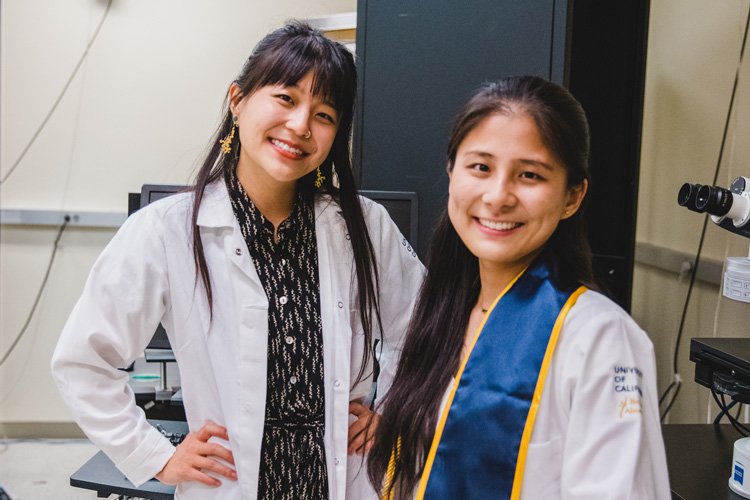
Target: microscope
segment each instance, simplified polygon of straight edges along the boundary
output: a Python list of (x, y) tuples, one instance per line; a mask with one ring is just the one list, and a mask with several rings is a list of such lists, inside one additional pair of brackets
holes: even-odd
[[(742, 435), (747, 436), (750, 430), (729, 414), (729, 408), (736, 403), (750, 404), (750, 338), (691, 338), (690, 360), (696, 362), (695, 381), (711, 390), (712, 395), (722, 412)], [(733, 233), (750, 238), (750, 178), (737, 176), (728, 189), (716, 186), (685, 183), (678, 193), (678, 204), (698, 213), (708, 213), (715, 224)], [(727, 257), (722, 288), (722, 297), (742, 305), (745, 315), (750, 308), (750, 250), (747, 257)], [(750, 472), (750, 437), (744, 437), (734, 443), (733, 459), (729, 482), (730, 489), (744, 498), (750, 498), (750, 478), (744, 478), (746, 471)], [(725, 405), (725, 395), (732, 399), (732, 403)]]

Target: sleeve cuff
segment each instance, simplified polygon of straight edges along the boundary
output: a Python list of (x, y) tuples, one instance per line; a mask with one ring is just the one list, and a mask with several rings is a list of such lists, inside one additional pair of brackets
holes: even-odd
[(148, 433), (145, 439), (137, 449), (121, 462), (116, 464), (119, 470), (137, 487), (151, 479), (160, 472), (175, 452), (175, 448), (156, 428), (151, 428)]

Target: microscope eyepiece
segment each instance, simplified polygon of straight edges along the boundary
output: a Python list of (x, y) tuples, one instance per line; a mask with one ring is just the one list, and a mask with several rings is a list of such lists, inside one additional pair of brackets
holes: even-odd
[(732, 206), (733, 195), (729, 190), (719, 187), (706, 185), (699, 188), (696, 197), (695, 204), (697, 211), (703, 212), (707, 212), (712, 215), (717, 216), (725, 216)]
[(684, 183), (678, 194), (678, 204), (689, 209), (689, 210), (701, 213), (705, 210), (698, 210), (696, 206), (697, 193), (703, 185), (698, 184)]
[(717, 186), (705, 185), (687, 183), (683, 184), (678, 193), (678, 204), (695, 212), (709, 214), (716, 225), (736, 234), (750, 238), (750, 177), (738, 177), (732, 183), (729, 189), (722, 188)]

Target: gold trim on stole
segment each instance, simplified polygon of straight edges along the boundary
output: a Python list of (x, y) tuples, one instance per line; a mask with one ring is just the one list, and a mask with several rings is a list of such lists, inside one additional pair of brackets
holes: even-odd
[[(518, 500), (520, 496), (520, 490), (525, 464), (526, 455), (535, 418), (537, 413), (546, 376), (556, 343), (566, 316), (581, 294), (587, 291), (586, 287), (580, 286), (567, 300), (556, 320), (543, 360), (528, 416), (525, 425), (520, 446), (513, 486), (510, 500)], [(516, 282), (526, 269), (519, 273), (495, 300), (483, 319), (478, 330), (458, 371), (450, 394), (440, 420), (437, 426), (435, 434), (420, 482), (415, 500), (423, 500), (428, 480), (449, 411), (466, 364), (489, 316), (499, 301)]]

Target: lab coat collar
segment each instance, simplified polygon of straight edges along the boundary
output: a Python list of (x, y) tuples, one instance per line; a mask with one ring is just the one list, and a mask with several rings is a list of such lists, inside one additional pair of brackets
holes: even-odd
[[(207, 185), (205, 189), (203, 198), (198, 214), (197, 225), (201, 227), (233, 227), (236, 223), (235, 215), (232, 209), (228, 191), (225, 183), (223, 179)], [(333, 209), (339, 207), (333, 201), (330, 195), (325, 194), (317, 197), (315, 207), (316, 219), (319, 219), (325, 213), (329, 214), (334, 213)]]
[(203, 227), (232, 227), (237, 223), (231, 205), (227, 188), (222, 179), (206, 186), (198, 214), (197, 225)]

